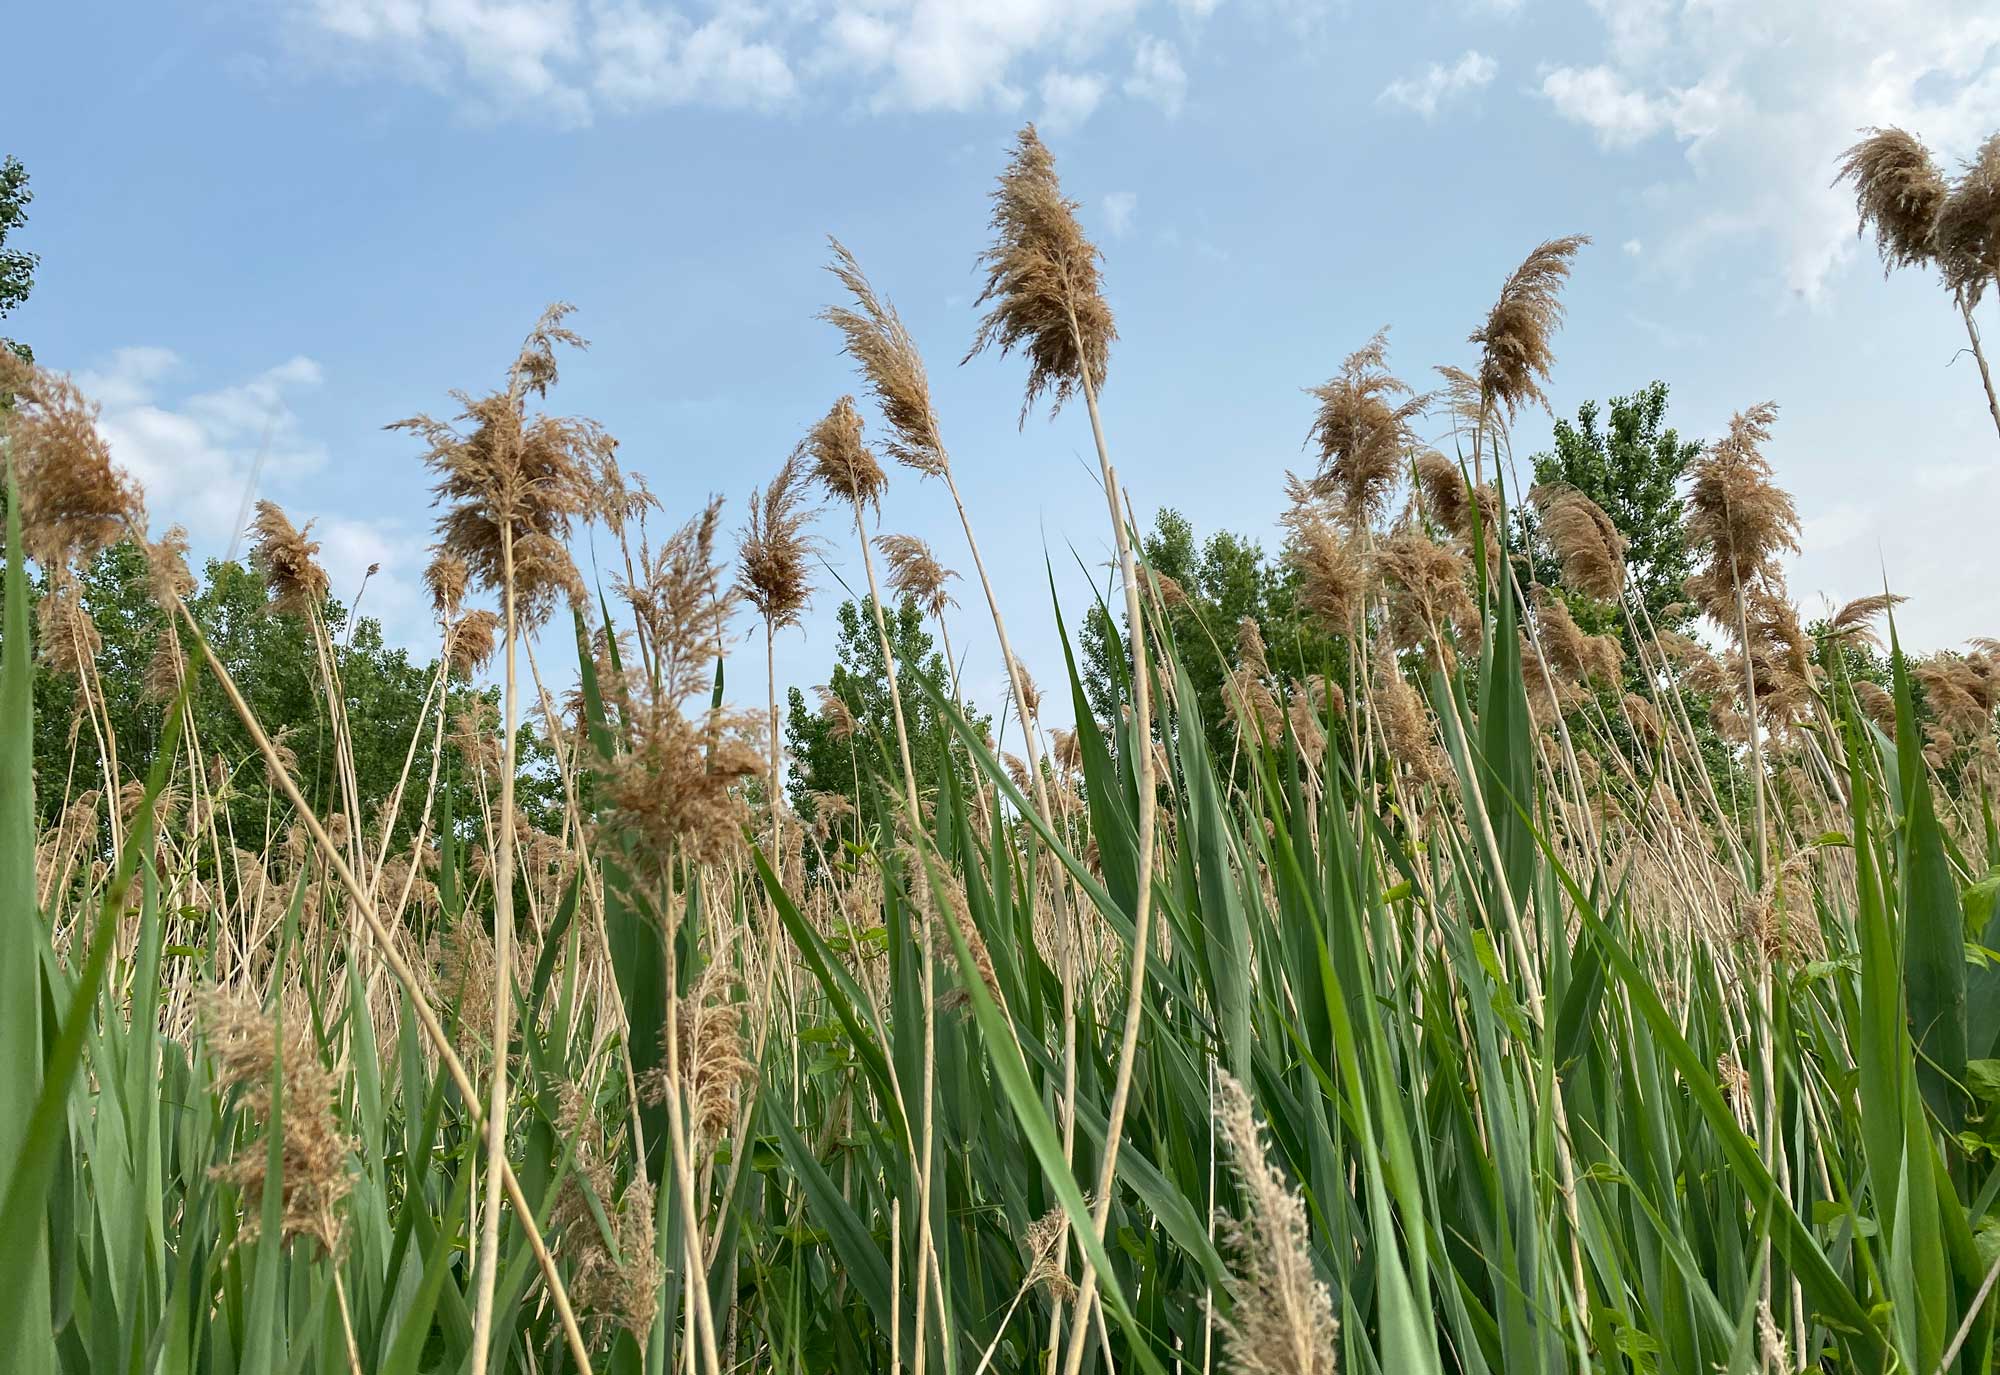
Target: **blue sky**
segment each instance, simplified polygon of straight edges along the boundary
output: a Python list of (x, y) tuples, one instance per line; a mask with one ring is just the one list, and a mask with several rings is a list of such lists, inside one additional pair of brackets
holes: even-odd
[[(1466, 339), (1508, 271), (1541, 238), (1585, 232), (1551, 397), (1559, 411), (1666, 378), (1683, 433), (1714, 436), (1735, 410), (1772, 397), (1782, 406), (1772, 457), (1807, 521), (1793, 590), (1807, 611), (1891, 584), (1912, 597), (1899, 622), (1925, 648), (2000, 631), (1999, 449), (1953, 307), (1919, 274), (1885, 281), (1830, 176), (1858, 125), (1903, 122), (1951, 160), (2000, 126), (2000, 9), (1959, 0), (1448, 0), (1426, 5), (1220, 0), (286, 0), (142, 5), (73, 0), (14, 13), (0, 127), (38, 193), (22, 243), (44, 255), (35, 296), (7, 328), (99, 394), (116, 454), (147, 483), (156, 524), (182, 520), (209, 551), (227, 546), (255, 453), (268, 452), (259, 490), (317, 526), (340, 595), (380, 561), (365, 603), (409, 643), (423, 641), (428, 492), (410, 440), (380, 426), (494, 381), (543, 303), (568, 298), (593, 349), (569, 362), (555, 406), (602, 420), (678, 519), (721, 492), (732, 516), (833, 398), (858, 387), (816, 310), (832, 299), (823, 236), (837, 233), (898, 306), (927, 356), (953, 457), (1023, 656), (1046, 682), (1061, 672), (1042, 564), (1054, 560), (1073, 619), (1109, 541), (1082, 411), (1015, 427), (1023, 373), (1016, 360), (957, 361), (970, 341), (987, 191), (1019, 123), (1037, 118), (1104, 256), (1119, 328), (1104, 405), (1114, 458), (1141, 508), (1178, 506), (1198, 527), (1271, 535), (1285, 469), (1302, 465), (1311, 386), (1385, 323), (1396, 367), (1421, 386), (1435, 364), (1470, 362)], [(944, 491), (895, 473), (882, 527), (930, 537), (948, 564), (967, 566)], [(780, 677), (802, 686), (825, 678), (834, 592), (781, 647)], [(968, 590), (969, 685), (996, 699), (1003, 676)], [(1549, 432), (1541, 415), (1521, 417), (1514, 446), (1525, 459)], [(855, 559), (832, 525), (834, 570), (858, 582)]]

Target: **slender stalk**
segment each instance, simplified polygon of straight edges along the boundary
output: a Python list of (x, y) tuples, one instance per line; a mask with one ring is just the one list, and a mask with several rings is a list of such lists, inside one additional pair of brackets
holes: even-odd
[(2000, 394), (1996, 394), (1995, 385), (1982, 348), (1980, 335), (1968, 296), (1961, 290), (1956, 297), (1980, 375), (1990, 413), (1996, 426), (1996, 431), (2000, 431)]
[[(1093, 1224), (1100, 1246), (1105, 1238), (1124, 1123), (1136, 1060), (1136, 1048), (1143, 1005), (1150, 938), (1151, 895), (1157, 797), (1152, 760), (1152, 722), (1149, 667), (1135, 561), (1127, 531), (1127, 520), (1104, 435), (1095, 390), (1086, 367), (1083, 371), (1083, 386), (1120, 561), (1132, 656), (1134, 768), (1138, 786), (1138, 875), (1130, 969), (1119, 1054), (1093, 1211)], [(1086, 1328), (1097, 1288), (1097, 1269), (1086, 1255), (1066, 1367), (1067, 1375), (1078, 1375), (1087, 1344)], [(1071, 326), (1081, 348), (1081, 334), (1072, 313)]]
[[(934, 1152), (935, 1042), (935, 961), (926, 947), (921, 957), (924, 1009), (922, 1088), (918, 1201), (918, 1231), (921, 1247), (927, 1252), (934, 1250), (931, 1202)], [(875, 624), (882, 649), (904, 782), (909, 832), (915, 837), (923, 827), (894, 653), (866, 535), (862, 503), (854, 501), (855, 527), (863, 558)], [(926, 1365), (927, 1292), (932, 1269), (920, 1257), (917, 1276), (915, 1346), (913, 1365), (916, 1375), (922, 1375)], [(938, 1296), (940, 1331), (948, 1332), (942, 1292)]]
[[(450, 1076), (475, 1131), (482, 1127), (484, 1117), (477, 1090), (430, 1002), (426, 987), (397, 948), (374, 903), (303, 796), (238, 687), (201, 632), (183, 600), (174, 602), (233, 709), (252, 739), (271, 774), (374, 937), (372, 952), (388, 965), (402, 987), (424, 1035)], [(508, 1200), (523, 1220), (526, 1237), (558, 1315), (572, 1359), (581, 1372), (593, 1369), (562, 1279), (541, 1236), (539, 1225), (504, 1154), (499, 1163)]]
[(494, 1064), (487, 1121), (486, 1200), (482, 1223), (471, 1368), (474, 1375), (482, 1375), (487, 1369), (499, 1259), (498, 1237), (502, 1166), (505, 1162), (508, 1106), (507, 1079), (511, 1024), (514, 923), (513, 900), (515, 787), (517, 767), (517, 611), (514, 581), (512, 520), (501, 521), (505, 652), (503, 711), (504, 736), (494, 883), (494, 935), (496, 968), (492, 1051)]

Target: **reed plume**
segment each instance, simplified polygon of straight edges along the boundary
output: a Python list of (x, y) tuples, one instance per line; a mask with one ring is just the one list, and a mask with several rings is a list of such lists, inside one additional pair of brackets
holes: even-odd
[(1849, 147), (1842, 156), (1836, 180), (1853, 182), (1858, 222), (1857, 235), (1873, 229), (1885, 271), (1933, 262), (1937, 251), (1935, 231), (1951, 189), (1924, 144), (1900, 127), (1866, 129), (1866, 137)]
[(329, 578), (317, 561), (320, 545), (309, 538), (313, 522), (296, 528), (281, 508), (266, 499), (256, 503), (253, 527), (252, 564), (261, 572), (269, 592), (273, 609), (282, 614), (315, 615), (329, 594)]
[(1081, 389), (1100, 392), (1107, 374), (1109, 346), (1117, 338), (1113, 316), (1101, 293), (1098, 249), (1084, 234), (1075, 214), (1079, 204), (1064, 197), (1051, 155), (1031, 122), (1017, 134), (1014, 153), (992, 196), (992, 243), (979, 257), (987, 278), (974, 307), (993, 305), (982, 319), (966, 360), (996, 344), (1004, 355), (1019, 348), (1029, 360), (1029, 375), (1020, 417), (1022, 424), (1040, 397), (1048, 395), (1055, 411)]
[(1333, 1314), (1331, 1292), (1314, 1265), (1304, 1199), (1271, 1162), (1246, 1089), (1226, 1071), (1217, 1070), (1215, 1120), (1243, 1198), (1243, 1216), (1218, 1215), (1219, 1230), (1233, 1261), (1225, 1283), (1233, 1303), (1230, 1313), (1216, 1317), (1225, 1339), (1227, 1367), (1244, 1375), (1333, 1375), (1337, 1367), (1338, 1322)]
[(1872, 128), (1843, 155), (1835, 181), (1848, 180), (1854, 184), (1859, 235), (1873, 228), (1885, 273), (1905, 266), (1935, 266), (1959, 308), (1994, 423), (2000, 430), (2000, 400), (1985, 356), (1974, 310), (2000, 268), (2000, 134), (1989, 139), (1955, 185), (1949, 184), (1921, 142), (1901, 128)]
[(1619, 600), (1626, 584), (1625, 553), (1629, 543), (1611, 519), (1590, 497), (1573, 487), (1561, 483), (1540, 485), (1531, 491), (1530, 498), (1540, 513), (1542, 530), (1561, 565), (1565, 586), (1590, 597), (1607, 601)]
[(1477, 375), (1485, 418), (1490, 422), (1494, 405), (1505, 411), (1509, 424), (1524, 406), (1548, 407), (1542, 385), (1549, 380), (1554, 361), (1553, 336), (1564, 318), (1560, 292), (1569, 275), (1576, 252), (1591, 241), (1585, 235), (1571, 235), (1543, 242), (1508, 277), (1484, 324), (1468, 338), (1482, 350)]
[(796, 448), (762, 492), (751, 493), (749, 522), (740, 535), (738, 588), (763, 619), (766, 643), (769, 732), (769, 771), (767, 784), (774, 854), (779, 840), (780, 782), (782, 763), (775, 675), (775, 635), (778, 629), (798, 624), (811, 599), (810, 558), (819, 546), (806, 529), (814, 513), (808, 504), (804, 454)]
[[(338, 1247), (341, 1231), (338, 1209), (352, 1184), (345, 1164), (351, 1143), (341, 1134), (335, 1116), (340, 1080), (322, 1064), (307, 1028), (292, 1017), (285, 1018), (281, 1057), (279, 1027), (267, 1013), (241, 997), (217, 991), (208, 995), (201, 1006), (201, 1019), (219, 1085), (240, 1090), (251, 1115), (280, 1136), (283, 1169), (281, 1219), (283, 1238), (307, 1238), (330, 1254)], [(262, 1137), (213, 1172), (243, 1193), (244, 1211), (239, 1238), (246, 1244), (254, 1242), (261, 1228), (261, 1207), (269, 1152)], [(282, 1104), (273, 1103), (274, 1074), (282, 1085)]]
[(855, 308), (828, 306), (819, 315), (843, 334), (845, 351), (861, 368), (891, 433), (882, 446), (891, 458), (926, 476), (942, 476), (949, 466), (922, 359), (893, 305), (879, 297), (851, 253), (836, 239), (828, 238), (835, 257), (828, 269), (854, 297)]
[(938, 562), (928, 545), (918, 537), (901, 534), (887, 534), (876, 537), (875, 545), (883, 554), (888, 564), (887, 585), (900, 596), (913, 599), (924, 612), (935, 619), (942, 618), (945, 608), (957, 604), (948, 589), (948, 583), (960, 575)]
[(1374, 524), (1384, 512), (1402, 466), (1403, 453), (1413, 440), (1410, 424), (1429, 402), (1387, 371), (1387, 328), (1345, 359), (1339, 374), (1320, 386), (1306, 389), (1319, 403), (1306, 442), (1318, 453), (1319, 469), (1308, 486), (1314, 496), (1334, 500), (1350, 528), (1358, 532)]
[(586, 343), (563, 323), (573, 308), (560, 302), (547, 308), (522, 344), (499, 390), (481, 395), (453, 393), (461, 409), (455, 425), (420, 414), (391, 424), (388, 428), (412, 433), (426, 446), (422, 459), (434, 476), (434, 502), (439, 508), (436, 551), (463, 561), (471, 583), (513, 597), (509, 620), (534, 626), (547, 618), (560, 598), (584, 600), (584, 587), (565, 545), (575, 523), (598, 509), (598, 476), (616, 444), (593, 420), (528, 414), (529, 398), (543, 398), (558, 379), (556, 347), (584, 348)]
[(2000, 132), (1988, 137), (1951, 188), (1937, 216), (1935, 228), (1935, 256), (1947, 286), (1962, 295), (1969, 306), (1976, 306), (2000, 272)]
[(8, 348), (0, 347), (0, 396), (12, 395), (12, 406), (0, 407), (0, 437), (7, 438), (21, 501), (24, 552), (46, 568), (86, 559), (124, 537), (130, 528), (144, 529), (143, 497), (136, 483), (114, 461), (97, 424), (99, 406), (84, 395), (71, 378), (25, 361)]

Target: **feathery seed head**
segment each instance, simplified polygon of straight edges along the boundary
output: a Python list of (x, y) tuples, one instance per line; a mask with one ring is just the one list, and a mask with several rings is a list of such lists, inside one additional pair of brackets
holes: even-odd
[(1899, 127), (1865, 129), (1866, 137), (1848, 148), (1842, 157), (1836, 182), (1848, 179), (1854, 186), (1859, 234), (1873, 227), (1884, 270), (1930, 262), (1936, 250), (1934, 231), (1950, 191), (1945, 179), (1923, 143)]
[(863, 423), (852, 397), (843, 396), (808, 433), (802, 447), (812, 466), (812, 475), (830, 494), (857, 507), (875, 506), (879, 512), (880, 498), (887, 485), (887, 476), (862, 439)]
[(1321, 385), (1307, 390), (1319, 403), (1306, 443), (1316, 449), (1321, 465), (1307, 488), (1314, 496), (1337, 501), (1341, 517), (1357, 532), (1381, 517), (1399, 474), (1404, 450), (1413, 442), (1411, 423), (1429, 402), (1387, 371), (1387, 327), (1344, 360), (1340, 374)]
[(2000, 267), (2000, 132), (1988, 137), (1952, 187), (1938, 215), (1935, 228), (1935, 254), (1947, 285), (1962, 295), (1969, 305), (1977, 305)]
[(584, 347), (584, 341), (561, 324), (572, 308), (561, 303), (548, 308), (524, 342), (508, 372), (506, 387), (485, 395), (453, 394), (461, 409), (456, 427), (420, 414), (387, 427), (412, 432), (427, 446), (423, 461), (435, 476), (433, 503), (439, 506), (437, 551), (463, 560), (472, 581), (503, 595), (510, 575), (518, 614), (530, 626), (545, 620), (561, 595), (576, 603), (587, 599), (586, 589), (564, 545), (575, 520), (587, 518), (601, 506), (598, 477), (615, 449), (615, 441), (591, 420), (528, 414), (528, 395), (543, 398), (556, 379), (555, 346)]
[(1769, 440), (1776, 415), (1775, 403), (1765, 402), (1735, 416), (1725, 437), (1713, 443), (1695, 464), (1688, 506), (1688, 536), (1701, 561), (1687, 589), (1706, 613), (1724, 628), (1735, 629), (1737, 589), (1777, 577), (1776, 558), (1783, 552), (1797, 552), (1801, 526), (1791, 497), (1774, 483), (1771, 465), (1761, 451)]
[(1508, 278), (1484, 325), (1468, 338), (1483, 350), (1477, 376), (1483, 399), (1505, 411), (1509, 422), (1526, 405), (1548, 406), (1541, 385), (1548, 380), (1554, 362), (1553, 336), (1564, 318), (1560, 292), (1569, 275), (1575, 253), (1590, 240), (1585, 235), (1571, 235), (1541, 243)]
[(844, 349), (859, 365), (891, 431), (884, 450), (895, 460), (927, 476), (940, 476), (950, 467), (930, 393), (923, 361), (893, 305), (878, 296), (854, 257), (837, 239), (828, 239), (835, 258), (828, 268), (855, 299), (855, 308), (827, 307), (819, 316), (840, 330), (845, 340)]
[(889, 565), (887, 581), (891, 589), (901, 596), (914, 599), (924, 612), (934, 618), (941, 618), (946, 607), (957, 604), (947, 589), (948, 582), (959, 577), (957, 573), (941, 565), (923, 540), (912, 535), (888, 534), (879, 536), (874, 541)]
[(306, 614), (317, 611), (329, 593), (329, 578), (315, 560), (321, 546), (308, 538), (313, 523), (296, 528), (280, 507), (265, 499), (256, 503), (252, 527), (253, 541), (252, 562), (261, 572), (271, 595), (271, 608), (283, 614)]
[(739, 536), (739, 589), (774, 630), (798, 623), (812, 595), (809, 561), (818, 544), (805, 530), (814, 512), (807, 506), (806, 479), (803, 454), (795, 449), (762, 492), (752, 492), (749, 522)]
[(1562, 567), (1564, 581), (1571, 589), (1600, 600), (1615, 601), (1623, 594), (1626, 578), (1625, 552), (1629, 543), (1606, 513), (1590, 497), (1565, 483), (1538, 485), (1529, 496), (1541, 514), (1542, 528)]
[(1331, 1292), (1314, 1267), (1305, 1207), (1301, 1195), (1270, 1160), (1246, 1089), (1225, 1071), (1217, 1071), (1215, 1121), (1243, 1197), (1243, 1217), (1219, 1216), (1219, 1228), (1233, 1260), (1225, 1283), (1234, 1304), (1228, 1317), (1217, 1315), (1229, 1367), (1245, 1375), (1332, 1375), (1337, 1367), (1338, 1322), (1333, 1314)]
[(1101, 293), (1098, 249), (1088, 240), (1076, 218), (1077, 203), (1064, 197), (1050, 152), (1030, 123), (1016, 137), (1015, 151), (992, 196), (994, 240), (978, 259), (988, 275), (974, 306), (993, 305), (982, 320), (967, 359), (996, 344), (1004, 355), (1020, 347), (1031, 365), (1020, 420), (1022, 424), (1040, 396), (1049, 394), (1055, 411), (1080, 390), (1100, 393), (1106, 376), (1109, 347), (1117, 336), (1112, 314)]
[(71, 378), (28, 363), (6, 348), (0, 348), (0, 396), (12, 395), (12, 407), (0, 411), (0, 435), (8, 439), (18, 485), (25, 552), (48, 570), (72, 560), (83, 560), (123, 538), (132, 526), (143, 530), (145, 518), (141, 491), (128, 474), (112, 462), (110, 451), (97, 424), (98, 404), (86, 398)]

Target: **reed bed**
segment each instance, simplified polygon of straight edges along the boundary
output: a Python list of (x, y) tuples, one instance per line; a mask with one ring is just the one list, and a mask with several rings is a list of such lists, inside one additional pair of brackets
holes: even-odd
[[(1699, 637), (1656, 626), (1626, 573), (1626, 535), (1584, 492), (1516, 482), (1508, 429), (1552, 387), (1574, 235), (1532, 249), (1431, 392), (1400, 379), (1378, 334), (1312, 392), (1307, 469), (1285, 484), (1285, 555), (1328, 660), (1287, 662), (1248, 623), (1195, 627), (1229, 658), (1226, 755), (1186, 672), (1184, 591), (1149, 568), (1098, 405), (1117, 337), (1098, 255), (1032, 127), (997, 181), (974, 346), (1026, 360), (1023, 413), (1083, 403), (1118, 558), (1112, 709), (1095, 712), (1073, 654), (1044, 672), (1069, 698), (1074, 729), (1047, 729), (1036, 689), (984, 568), (916, 342), (847, 248), (833, 244), (831, 324), (875, 413), (843, 396), (757, 490), (734, 548), (720, 501), (675, 525), (594, 423), (550, 410), (578, 337), (558, 304), (453, 418), (400, 421), (436, 485), (436, 661), (394, 788), (364, 790), (341, 636), (310, 527), (260, 505), (251, 560), (274, 616), (300, 626), (331, 749), (312, 778), (194, 609), (183, 536), (158, 535), (73, 383), (0, 354), (8, 480), (0, 718), (0, 1369), (32, 1375), (849, 1372), (1968, 1372), (1993, 1370), (2000, 1253), (2000, 835), (1993, 816), (2000, 644), (1910, 659), (1883, 594), (1805, 626), (1781, 571), (1801, 527), (1770, 461), (1778, 410), (1750, 404), (1696, 462), (1687, 496)], [(793, 812), (775, 694), (738, 710), (732, 625), (749, 615), (765, 649), (803, 622), (817, 547), (851, 537), (865, 565), (895, 727), (876, 733), (835, 694), (824, 705), (859, 761), (857, 791)], [(897, 671), (883, 589), (968, 638), (943, 553), (884, 528), (906, 472), (951, 496), (1010, 687), (1005, 755), (949, 683)], [(1891, 263), (1949, 261), (1968, 325), (1991, 267), (1966, 205), (1906, 136), (1877, 135), (1844, 163)], [(148, 739), (119, 739), (82, 570), (111, 548), (139, 551), (161, 626)], [(36, 712), (71, 711), (67, 773), (35, 772)], [(1530, 511), (1564, 584), (1538, 585), (1517, 543)], [(546, 682), (534, 646), (574, 635), (578, 680)], [(203, 700), (228, 711), (236, 757), (204, 737)], [(614, 575), (591, 586), (569, 551), (589, 537)], [(913, 748), (957, 761), (920, 789)]]

